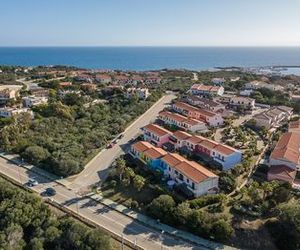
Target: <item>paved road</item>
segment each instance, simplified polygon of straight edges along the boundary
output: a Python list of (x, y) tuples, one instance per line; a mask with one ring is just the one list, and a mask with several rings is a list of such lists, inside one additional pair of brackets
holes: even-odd
[(115, 159), (122, 154), (129, 150), (129, 146), (128, 141), (129, 141), (140, 133), (140, 128), (155, 120), (158, 113), (168, 104), (173, 100), (176, 96), (172, 94), (168, 94), (162, 98), (140, 117), (126, 129), (124, 133), (124, 137), (112, 148), (103, 150), (86, 165), (84, 170), (79, 174), (69, 187), (76, 190), (83, 189), (104, 179), (107, 175), (109, 171), (109, 168)]
[[(35, 178), (40, 184), (31, 189), (38, 193), (42, 193), (47, 187), (51, 187), (58, 191), (56, 195), (51, 197), (55, 202), (80, 215), (106, 229), (120, 236), (123, 235), (124, 239), (132, 242), (145, 249), (176, 249), (180, 250), (189, 249), (207, 249), (207, 248), (196, 246), (186, 242), (177, 239), (172, 236), (153, 230), (114, 210), (98, 203), (88, 197), (81, 197), (72, 190), (69, 190), (63, 186), (51, 181), (28, 170), (11, 163), (0, 157), (0, 172), (5, 175), (24, 185), (28, 182), (29, 178)], [(44, 197), (44, 199), (48, 199), (50, 197)]]
[(193, 73), (193, 79), (194, 81), (198, 81), (198, 73), (194, 72)]

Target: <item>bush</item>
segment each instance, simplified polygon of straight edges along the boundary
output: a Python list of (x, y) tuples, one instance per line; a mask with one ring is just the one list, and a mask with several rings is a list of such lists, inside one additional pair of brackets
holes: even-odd
[(133, 209), (137, 209), (139, 207), (139, 203), (137, 201), (133, 200), (134, 201), (131, 201), (130, 207)]
[(190, 201), (189, 200), (190, 207), (194, 209), (198, 209), (212, 204), (219, 203), (224, 199), (224, 195), (220, 194), (211, 194), (213, 195), (208, 195), (202, 196), (198, 198), (194, 199)]

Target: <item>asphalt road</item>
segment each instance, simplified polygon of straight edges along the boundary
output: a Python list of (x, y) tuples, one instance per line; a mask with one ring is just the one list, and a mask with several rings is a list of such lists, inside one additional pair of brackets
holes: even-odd
[(35, 178), (39, 184), (31, 189), (40, 194), (43, 193), (46, 188), (51, 187), (55, 189), (57, 193), (51, 197), (41, 196), (45, 199), (51, 199), (62, 206), (80, 215), (106, 229), (120, 236), (123, 236), (125, 240), (128, 240), (145, 249), (176, 249), (180, 250), (187, 249), (208, 249), (203, 247), (195, 246), (189, 243), (179, 240), (174, 237), (157, 231), (141, 224), (130, 218), (87, 197), (80, 197), (74, 190), (70, 190), (63, 186), (47, 179), (23, 168), (11, 163), (0, 157), (0, 172), (5, 175), (24, 185), (27, 183), (30, 178)]
[(123, 132), (124, 137), (112, 148), (103, 150), (86, 165), (84, 170), (73, 180), (69, 187), (76, 190), (84, 189), (100, 181), (105, 179), (109, 171), (109, 168), (115, 159), (122, 154), (129, 150), (129, 146), (128, 142), (139, 134), (140, 128), (155, 120), (159, 112), (177, 96), (172, 94), (168, 94), (163, 97), (135, 121)]

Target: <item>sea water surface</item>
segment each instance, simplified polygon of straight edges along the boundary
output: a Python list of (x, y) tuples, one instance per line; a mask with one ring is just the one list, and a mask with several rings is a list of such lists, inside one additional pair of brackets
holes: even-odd
[(295, 65), (300, 66), (300, 47), (0, 47), (0, 65), (14, 65), (27, 66), (50, 65), (66, 65), (94, 69), (109, 69), (132, 70), (146, 70), (168, 68), (183, 68), (195, 70), (207, 69), (217, 67), (225, 67), (234, 66), (249, 67), (279, 65)]

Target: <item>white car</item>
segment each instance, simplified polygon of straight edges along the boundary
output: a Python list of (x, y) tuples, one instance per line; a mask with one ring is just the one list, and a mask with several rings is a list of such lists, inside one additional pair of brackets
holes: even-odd
[(39, 184), (38, 181), (37, 181), (34, 179), (29, 179), (28, 184), (28, 186), (33, 187), (33, 186), (37, 186)]

